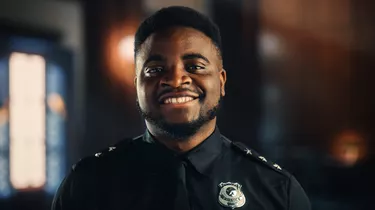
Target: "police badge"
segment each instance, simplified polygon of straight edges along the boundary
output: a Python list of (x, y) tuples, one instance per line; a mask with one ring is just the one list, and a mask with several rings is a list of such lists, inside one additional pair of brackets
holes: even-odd
[(241, 207), (245, 204), (246, 200), (245, 196), (241, 190), (241, 185), (237, 183), (228, 182), (224, 183), (223, 182), (218, 185), (221, 189), (219, 195), (219, 202), (222, 206), (231, 208), (233, 209)]

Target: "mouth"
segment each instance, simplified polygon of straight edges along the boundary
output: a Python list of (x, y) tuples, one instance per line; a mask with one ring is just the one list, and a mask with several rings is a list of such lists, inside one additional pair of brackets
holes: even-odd
[(196, 99), (198, 99), (190, 96), (183, 96), (181, 97), (170, 97), (166, 98), (160, 102), (163, 104), (182, 104), (190, 102)]
[(165, 94), (159, 99), (159, 103), (163, 105), (180, 105), (187, 104), (199, 98), (199, 96), (191, 95), (193, 94), (183, 93), (167, 93), (169, 94)]

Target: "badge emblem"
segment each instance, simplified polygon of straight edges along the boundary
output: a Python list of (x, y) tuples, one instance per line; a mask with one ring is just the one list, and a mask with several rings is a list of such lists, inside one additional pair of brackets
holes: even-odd
[(245, 196), (241, 190), (241, 185), (237, 183), (228, 182), (224, 183), (223, 182), (219, 184), (220, 189), (219, 196), (219, 202), (222, 206), (231, 208), (233, 209), (241, 207), (245, 204), (246, 200)]

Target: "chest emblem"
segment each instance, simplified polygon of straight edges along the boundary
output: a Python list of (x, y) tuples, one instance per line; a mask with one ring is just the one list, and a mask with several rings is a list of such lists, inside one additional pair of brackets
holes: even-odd
[(237, 183), (228, 182), (224, 183), (223, 182), (219, 184), (219, 186), (220, 190), (218, 199), (220, 204), (225, 207), (228, 207), (233, 209), (242, 207), (246, 202), (246, 198), (241, 190), (241, 185)]

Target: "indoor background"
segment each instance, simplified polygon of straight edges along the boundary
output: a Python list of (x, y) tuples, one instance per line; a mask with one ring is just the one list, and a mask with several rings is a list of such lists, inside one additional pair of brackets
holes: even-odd
[(374, 210), (375, 166), (374, 156), (375, 130), (375, 93), (375, 2), (370, 0), (116, 0), (0, 0), (0, 210), (49, 209), (52, 198), (61, 181), (73, 164), (83, 157), (92, 155), (124, 138), (142, 134), (145, 128), (135, 106), (133, 50), (134, 33), (142, 20), (156, 10), (169, 5), (183, 5), (192, 7), (210, 16), (218, 25), (222, 33), (224, 65), (228, 75), (225, 98), (218, 119), (218, 125), (222, 133), (232, 140), (242, 142), (277, 163), (296, 176), (310, 198), (314, 210)]

